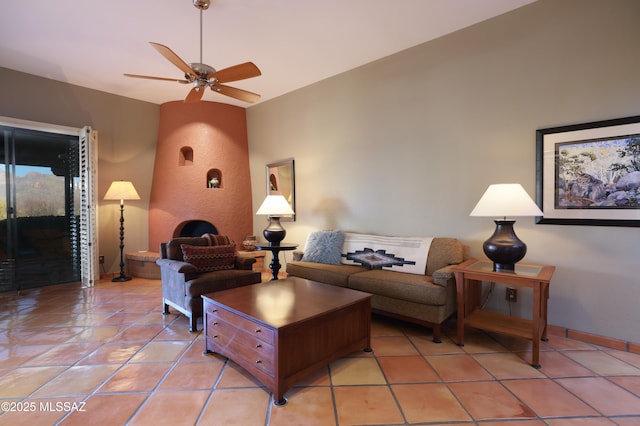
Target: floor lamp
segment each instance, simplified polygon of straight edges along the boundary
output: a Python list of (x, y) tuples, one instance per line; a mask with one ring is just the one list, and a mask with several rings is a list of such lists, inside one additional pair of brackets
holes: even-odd
[(122, 282), (131, 280), (131, 277), (126, 276), (124, 270), (124, 258), (123, 254), (124, 244), (124, 200), (139, 200), (140, 198), (131, 181), (113, 181), (104, 198), (106, 200), (120, 200), (120, 274), (112, 279), (113, 282)]

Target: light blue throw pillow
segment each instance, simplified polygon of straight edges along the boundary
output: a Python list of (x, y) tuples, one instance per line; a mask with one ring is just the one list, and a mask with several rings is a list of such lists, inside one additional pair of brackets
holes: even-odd
[(302, 260), (304, 261), (328, 264), (341, 264), (341, 254), (345, 236), (342, 231), (317, 231), (309, 234), (306, 244)]

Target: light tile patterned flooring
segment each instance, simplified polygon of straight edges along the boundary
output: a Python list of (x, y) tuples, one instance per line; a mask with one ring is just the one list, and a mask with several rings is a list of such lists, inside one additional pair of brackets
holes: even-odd
[[(543, 344), (540, 371), (528, 366), (530, 342), (469, 330), (463, 349), (447, 336), (441, 345), (430, 341), (430, 331), (402, 322), (374, 317), (372, 332), (373, 353), (358, 352), (321, 369), (287, 393), (288, 405), (275, 408), (270, 393), (237, 365), (217, 355), (203, 355), (203, 333), (189, 333), (186, 319), (180, 315), (162, 316), (160, 281), (135, 279), (127, 283), (100, 282), (92, 289), (83, 289), (76, 285), (62, 285), (29, 291), (22, 295), (0, 294), (0, 399), (3, 409), (0, 425), (286, 425), (405, 425), (410, 424), (524, 426), (553, 425), (640, 425), (640, 355), (612, 350), (556, 336)], [(455, 329), (453, 321), (446, 330), (451, 336)]]

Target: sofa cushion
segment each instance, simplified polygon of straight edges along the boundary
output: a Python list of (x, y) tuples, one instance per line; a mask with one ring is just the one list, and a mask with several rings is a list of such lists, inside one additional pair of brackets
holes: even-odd
[(346, 287), (350, 276), (357, 273), (367, 271), (367, 268), (361, 266), (343, 265), (324, 264), (312, 262), (300, 261), (296, 261), (287, 263), (287, 274), (293, 276), (338, 286)]
[(212, 246), (194, 246), (183, 244), (181, 247), (184, 261), (195, 266), (198, 272), (207, 272), (233, 269), (235, 266), (235, 244)]
[(317, 231), (309, 234), (305, 245), (303, 257), (304, 261), (339, 265), (341, 262), (341, 254), (344, 241), (344, 233), (341, 231)]
[(440, 285), (434, 284), (430, 276), (413, 274), (406, 274), (385, 270), (371, 270), (351, 275), (349, 278), (348, 287), (354, 289), (374, 294), (417, 303), (427, 305), (444, 305), (447, 300), (447, 293), (446, 288)]

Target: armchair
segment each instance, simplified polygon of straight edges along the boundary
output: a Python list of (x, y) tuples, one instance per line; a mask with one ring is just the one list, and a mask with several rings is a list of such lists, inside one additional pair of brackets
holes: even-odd
[(235, 243), (231, 242), (227, 236), (212, 234), (205, 234), (201, 237), (176, 237), (160, 245), (160, 258), (155, 262), (160, 266), (163, 304), (163, 314), (169, 314), (169, 305), (189, 318), (191, 332), (197, 331), (197, 318), (203, 316), (203, 303), (201, 295), (208, 293), (257, 283), (261, 283), (261, 272), (252, 272), (252, 265), (256, 259), (248, 257), (242, 257), (235, 249)]

